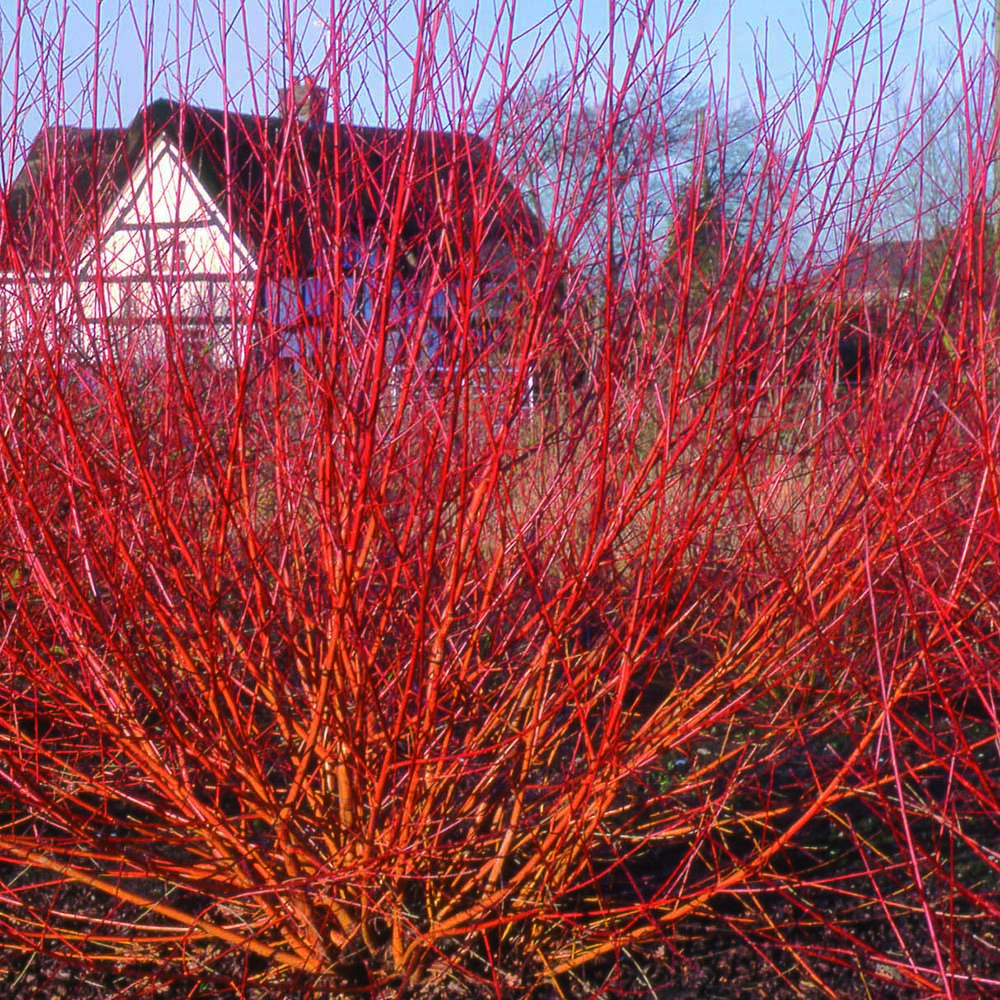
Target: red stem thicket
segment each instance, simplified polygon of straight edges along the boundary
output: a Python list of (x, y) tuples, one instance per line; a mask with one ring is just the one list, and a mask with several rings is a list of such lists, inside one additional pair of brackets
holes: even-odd
[[(858, 283), (855, 262), (875, 245), (894, 191), (919, 188), (923, 154), (894, 149), (887, 167), (850, 126), (832, 140), (822, 104), (848, 29), (846, 10), (791, 99), (748, 118), (727, 114), (723, 96), (693, 88), (673, 55), (683, 24), (654, 46), (650, 26), (604, 70), (579, 40), (568, 72), (545, 78), (540, 53), (518, 66), (498, 30), (482, 76), (470, 71), (459, 25), (435, 14), (422, 22), (396, 150), (367, 178), (339, 163), (292, 192), (302, 134), (287, 126), (262, 167), (260, 261), (249, 298), (233, 251), (228, 277), (233, 320), (183, 327), (169, 273), (156, 274), (155, 328), (108, 313), (81, 334), (81, 250), (55, 208), (32, 228), (50, 264), (34, 271), (12, 193), (2, 204), (4, 321), (0, 403), (0, 939), (12, 970), (40, 952), (89, 971), (151, 969), (158, 976), (406, 992), (432, 977), (462, 979), (498, 996), (542, 982), (602, 981), (644, 955), (674, 976), (730, 953), (792, 989), (855, 995), (975, 996), (997, 988), (999, 762), (996, 711), (998, 486), (993, 206), (986, 196), (994, 144), (970, 95), (956, 109), (968, 180), (946, 230), (926, 233), (907, 287)], [(292, 322), (265, 292), (294, 271), (304, 232), (327, 253), (291, 298), (326, 288), (322, 320)], [(526, 205), (498, 279), (489, 248), (498, 208)], [(416, 207), (426, 128), (437, 129), (439, 202)], [(67, 204), (56, 138), (35, 201)], [(109, 218), (97, 194), (84, 204), (90, 245), (104, 238)], [(8, 189), (28, 150), (7, 124), (4, 158)], [(375, 192), (360, 245), (350, 180)], [(74, 121), (70, 103), (38, 98), (50, 126)], [(340, 40), (321, 67), (324, 80), (347, 79)], [(855, 123), (865, 107), (859, 83), (848, 104)], [(919, 231), (922, 205), (915, 197), (906, 233)], [(926, 111), (914, 102), (899, 129)]]

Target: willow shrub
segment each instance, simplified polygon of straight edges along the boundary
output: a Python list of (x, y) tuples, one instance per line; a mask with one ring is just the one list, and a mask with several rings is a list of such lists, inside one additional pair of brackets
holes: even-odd
[[(417, 65), (403, 121), (442, 125), (441, 80), (462, 96), (453, 120), (478, 131), (538, 218), (531, 246), (512, 256), (501, 291), (485, 292), (475, 238), (495, 224), (495, 199), (464, 194), (448, 223), (472, 241), (461, 254), (433, 240), (422, 280), (408, 290), (410, 340), (400, 336), (398, 263), (412, 249), (405, 159), (371, 215), (379, 220), (368, 258), (326, 268), (332, 312), (293, 339), (258, 299), (240, 320), (257, 345), (226, 365), (161, 311), (159, 348), (142, 356), (114, 350), (109, 318), (87, 355), (64, 300), (14, 260), (5, 285), (27, 318), (7, 321), (0, 418), (0, 679), (1, 933), (10, 968), (41, 952), (84, 970), (265, 987), (408, 989), (444, 975), (500, 996), (668, 947), (681, 958), (699, 953), (691, 938), (746, 945), (789, 984), (958, 996), (995, 988), (997, 760), (995, 690), (998, 484), (992, 281), (973, 198), (956, 206), (945, 294), (867, 313), (818, 238), (851, 216), (878, 221), (877, 186), (901, 173), (898, 162), (875, 177), (860, 142), (823, 162), (780, 107), (743, 132), (668, 73), (682, 25), (661, 43), (639, 42), (604, 77), (579, 54), (567, 75), (518, 99), (540, 63), (536, 52), (521, 77), (498, 36), (489, 55), (516, 80), (488, 94), (453, 48)], [(867, 380), (840, 379), (841, 341), (860, 334), (885, 347)], [(351, 219), (314, 209), (323, 244), (336, 247)], [(430, 350), (427, 330), (446, 298), (449, 332)], [(58, 219), (42, 231), (70, 274)], [(484, 338), (482, 296), (505, 296)], [(342, 69), (334, 46), (321, 68), (336, 81)], [(48, 117), (71, 119), (75, 109), (52, 100)], [(451, 22), (424, 21), (422, 39)]]

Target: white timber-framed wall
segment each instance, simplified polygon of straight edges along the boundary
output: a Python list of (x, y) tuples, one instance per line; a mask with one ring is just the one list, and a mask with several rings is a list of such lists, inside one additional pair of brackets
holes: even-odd
[(77, 262), (68, 261), (61, 273), (30, 271), (0, 274), (0, 320), (6, 353), (16, 350), (34, 332), (41, 332), (48, 344), (82, 365), (98, 365), (105, 359), (124, 364), (147, 365), (165, 361), (170, 346), (187, 360), (199, 355), (221, 369), (243, 364), (251, 350), (258, 265), (256, 259), (175, 145), (164, 136), (157, 136), (97, 225), (95, 235), (85, 240)]

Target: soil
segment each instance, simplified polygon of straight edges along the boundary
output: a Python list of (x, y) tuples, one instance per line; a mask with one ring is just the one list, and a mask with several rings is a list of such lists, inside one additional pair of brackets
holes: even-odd
[[(819, 997), (907, 1000), (942, 995), (931, 987), (932, 976), (921, 986), (894, 969), (888, 957), (900, 954), (901, 941), (910, 947), (910, 963), (932, 970), (935, 962), (922, 913), (914, 907), (907, 916), (893, 921), (855, 915), (834, 929), (819, 919), (805, 920), (803, 900), (796, 906), (776, 896), (733, 908), (718, 919), (689, 923), (647, 951), (631, 949), (592, 964), (558, 982), (527, 990), (509, 982), (499, 986), (466, 984), (444, 975), (412, 991), (393, 989), (378, 991), (379, 1000), (408, 997), (419, 1000), (485, 1000), (499, 995), (505, 1000), (582, 1000), (586, 998), (676, 1000), (786, 1000)], [(142, 967), (96, 969), (58, 954), (22, 954), (9, 950), (0, 957), (0, 997), (12, 1000), (177, 1000), (195, 998), (226, 1000), (282, 1000), (289, 997), (332, 998), (365, 992), (361, 981), (347, 994), (332, 983), (291, 981), (270, 985), (257, 981), (264, 970), (241, 954), (213, 957), (209, 971), (192, 955), (182, 968)], [(1000, 982), (1000, 935), (994, 936), (989, 918), (983, 917), (976, 933), (950, 953), (953, 997), (964, 998), (990, 996), (969, 980)], [(82, 886), (61, 904), (92, 912), (103, 903)]]
[[(668, 928), (648, 949), (628, 948), (553, 982), (526, 989), (524, 976), (487, 971), (481, 984), (459, 981), (445, 970), (414, 989), (384, 988), (372, 995), (379, 1000), (564, 1000), (646, 998), (657, 1000), (776, 1000), (820, 997), (871, 1000), (914, 1000), (942, 996), (942, 965), (954, 1000), (1000, 995), (1000, 931), (994, 928), (1000, 908), (1000, 880), (991, 846), (999, 842), (1000, 816), (984, 808), (986, 789), (1000, 787), (1000, 754), (994, 746), (977, 757), (979, 787), (973, 789), (971, 772), (958, 781), (931, 766), (917, 772), (913, 802), (927, 801), (926, 812), (912, 811), (905, 831), (912, 849), (920, 852), (922, 884), (915, 887), (902, 830), (887, 820), (878, 802), (849, 799), (796, 832), (795, 847), (774, 858), (768, 870), (715, 902), (715, 911)], [(54, 940), (46, 953), (20, 951), (6, 918), (16, 906), (32, 905), (42, 921), (48, 912), (105, 915), (107, 899), (84, 885), (54, 887), (41, 880), (30, 892), (0, 893), (0, 1000), (119, 1000), (200, 998), (226, 1000), (283, 1000), (288, 997), (323, 998), (369, 994), (363, 968), (352, 983), (263, 979), (268, 970), (243, 952), (179, 952), (170, 963), (123, 967), (108, 961), (98, 968), (75, 958)], [(747, 816), (764, 796), (774, 807), (815, 787), (818, 754), (767, 771), (767, 789), (745, 786)], [(633, 858), (623, 886), (606, 887), (610, 895), (656, 884), (678, 860), (650, 850)], [(736, 858), (752, 853), (761, 831), (748, 830), (744, 839), (716, 843)], [(0, 887), (23, 884), (32, 874), (9, 865), (0, 872)], [(957, 818), (958, 831), (942, 826), (936, 817), (946, 811)], [(107, 913), (108, 920), (128, 919), (127, 912)], [(936, 915), (930, 934), (928, 912)]]

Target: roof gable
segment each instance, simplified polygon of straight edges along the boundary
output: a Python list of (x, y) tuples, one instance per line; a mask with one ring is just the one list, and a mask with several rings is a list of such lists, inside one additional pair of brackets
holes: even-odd
[[(81, 277), (92, 278), (98, 266), (105, 274), (152, 273), (169, 258), (173, 267), (186, 272), (189, 263), (196, 263), (198, 272), (220, 275), (252, 274), (256, 261), (237, 233), (233, 234), (219, 208), (175, 146), (167, 137), (161, 135), (152, 140), (147, 163), (135, 169), (105, 214), (99, 247), (85, 247), (78, 266)], [(182, 267), (177, 255), (183, 245), (185, 262)]]

